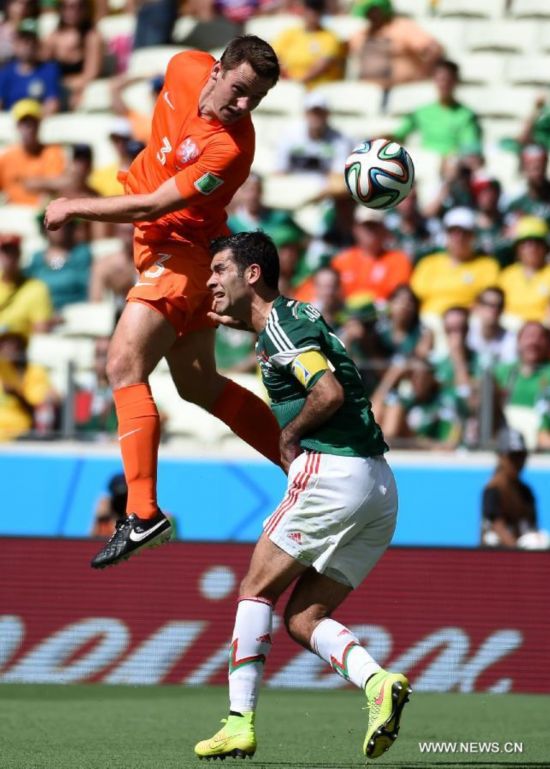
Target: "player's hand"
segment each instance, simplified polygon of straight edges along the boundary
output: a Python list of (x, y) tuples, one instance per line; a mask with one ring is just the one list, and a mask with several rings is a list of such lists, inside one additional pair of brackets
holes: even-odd
[(227, 315), (220, 315), (213, 311), (208, 312), (208, 317), (218, 325), (223, 325), (232, 328), (240, 330), (250, 330), (244, 322), (236, 319), (231, 316)]
[(288, 474), (289, 468), (292, 463), (303, 451), (298, 440), (289, 435), (283, 430), (281, 434), (280, 441), (281, 465), (286, 474)]
[(44, 224), (47, 230), (59, 230), (71, 217), (70, 200), (66, 198), (58, 198), (49, 204), (46, 209), (44, 219)]

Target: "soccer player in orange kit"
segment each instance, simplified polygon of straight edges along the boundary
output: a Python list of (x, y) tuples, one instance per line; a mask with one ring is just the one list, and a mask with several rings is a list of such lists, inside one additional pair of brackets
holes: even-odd
[(125, 560), (140, 550), (169, 540), (172, 525), (157, 506), (156, 484), (159, 437), (159, 416), (147, 379), (161, 358), (165, 356), (180, 397), (199, 405), (226, 423), (234, 432), (274, 462), (280, 464), (279, 427), (265, 402), (216, 371), (214, 353), (215, 327), (207, 316), (213, 300), (206, 286), (210, 273), (209, 241), (227, 232), (225, 207), (248, 176), (254, 155), (255, 139), (250, 113), (279, 79), (279, 65), (275, 52), (266, 42), (254, 36), (240, 36), (231, 41), (218, 62), (208, 53), (193, 51), (176, 54), (169, 63), (163, 87), (154, 109), (151, 140), (132, 164), (124, 179), (126, 195), (103, 198), (57, 199), (49, 204), (44, 218), (47, 229), (57, 229), (73, 218), (102, 221), (135, 223), (134, 256), (139, 276), (116, 327), (109, 349), (107, 372), (113, 390), (118, 420), (119, 439), (128, 491), (127, 516), (90, 565), (99, 569)]

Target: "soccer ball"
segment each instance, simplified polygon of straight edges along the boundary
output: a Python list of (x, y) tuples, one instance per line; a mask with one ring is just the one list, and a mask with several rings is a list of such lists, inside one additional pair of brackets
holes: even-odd
[(410, 193), (414, 180), (414, 165), (408, 152), (398, 143), (384, 139), (375, 139), (370, 141), (364, 141), (353, 150), (346, 160), (344, 173), (346, 185), (351, 195), (357, 203), (373, 209), (386, 209), (396, 206)]

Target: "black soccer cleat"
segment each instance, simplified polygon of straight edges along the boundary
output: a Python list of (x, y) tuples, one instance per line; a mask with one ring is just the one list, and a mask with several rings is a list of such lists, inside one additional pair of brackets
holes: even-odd
[(161, 545), (170, 539), (172, 532), (172, 526), (168, 518), (159, 510), (157, 515), (150, 519), (142, 519), (133, 514), (117, 522), (115, 531), (100, 551), (91, 561), (91, 568), (101, 569), (129, 559), (133, 555), (144, 549)]

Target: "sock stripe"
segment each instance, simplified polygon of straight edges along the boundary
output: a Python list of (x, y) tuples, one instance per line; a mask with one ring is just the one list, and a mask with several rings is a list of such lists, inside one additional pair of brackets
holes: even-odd
[(271, 607), (273, 606), (273, 602), (268, 599), (258, 596), (243, 596), (238, 598), (238, 603), (245, 601), (250, 601), (260, 603), (262, 603)]
[(238, 639), (234, 639), (230, 647), (229, 664), (229, 673), (232, 673), (246, 665), (257, 663), (264, 664), (266, 659), (265, 654), (253, 655), (239, 659), (237, 658), (238, 648)]
[(353, 648), (360, 645), (355, 641), (351, 641), (345, 648), (342, 655), (342, 660), (340, 661), (335, 657), (332, 654), (330, 658), (330, 663), (334, 670), (347, 680), (349, 681), (348, 659), (349, 654)]

